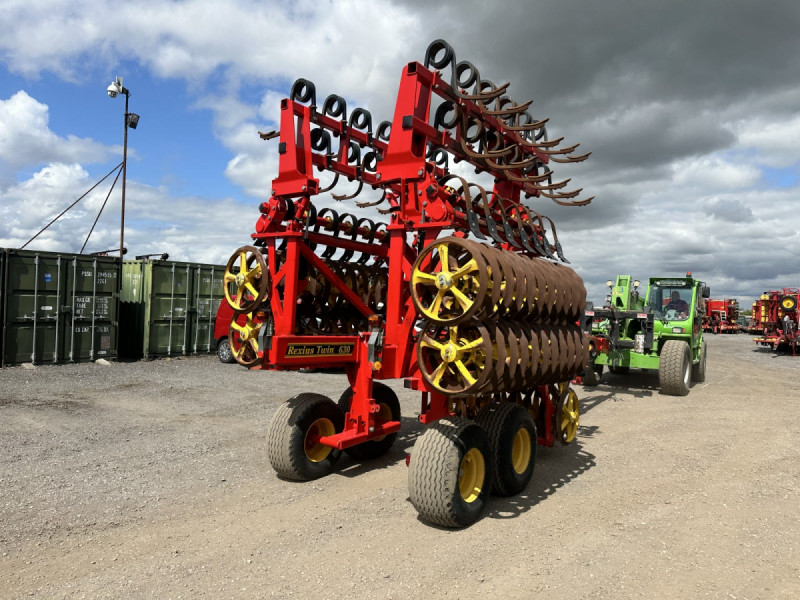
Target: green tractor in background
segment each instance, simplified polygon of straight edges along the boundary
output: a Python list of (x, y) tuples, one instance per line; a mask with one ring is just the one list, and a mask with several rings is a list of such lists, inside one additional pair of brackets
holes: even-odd
[(710, 288), (687, 273), (687, 277), (650, 277), (646, 295), (643, 299), (638, 290), (640, 283), (627, 275), (618, 276), (615, 284), (607, 282), (611, 290), (604, 308), (587, 308), (583, 324), (584, 330), (590, 337), (591, 357), (583, 378), (583, 385), (598, 385), (604, 366), (615, 374), (623, 374), (634, 368), (657, 370), (659, 374), (660, 389), (663, 394), (681, 396), (688, 395), (691, 381), (700, 382), (705, 380), (707, 350), (701, 326), (704, 313), (704, 300), (710, 296)]

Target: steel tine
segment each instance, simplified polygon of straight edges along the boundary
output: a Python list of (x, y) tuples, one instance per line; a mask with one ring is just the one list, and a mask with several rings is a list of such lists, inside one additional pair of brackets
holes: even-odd
[(588, 153), (574, 157), (563, 157), (551, 156), (550, 159), (551, 160), (558, 163), (570, 163), (581, 162), (587, 159), (592, 153), (588, 151)]

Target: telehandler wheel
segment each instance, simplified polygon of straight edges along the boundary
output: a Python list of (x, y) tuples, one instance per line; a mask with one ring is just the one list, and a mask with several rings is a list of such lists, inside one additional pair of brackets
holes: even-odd
[(319, 442), (320, 437), (332, 435), (343, 430), (343, 414), (331, 399), (323, 395), (312, 393), (302, 393), (288, 400), (277, 409), (269, 425), (267, 433), (267, 456), (277, 474), (286, 478), (304, 481), (318, 478), (330, 473), (340, 456), (341, 452)]
[(522, 406), (508, 402), (490, 404), (483, 408), (475, 418), (475, 422), (486, 430), (491, 443), (494, 459), (494, 471), (493, 490), (496, 495), (509, 496), (516, 494), (525, 489), (533, 474), (535, 463), (537, 440), (536, 427), (528, 411)]
[(701, 347), (700, 358), (698, 364), (692, 366), (692, 381), (700, 383), (705, 381), (706, 375), (707, 346), (704, 340)]
[[(399, 400), (393, 390), (384, 384), (376, 381), (373, 385), (373, 397), (381, 409), (375, 420), (385, 421), (400, 421), (401, 415)], [(343, 450), (356, 460), (368, 460), (382, 456), (390, 449), (397, 437), (397, 433), (391, 433)], [(348, 388), (342, 394), (338, 402), (338, 406), (343, 415), (349, 411), (353, 394), (352, 388)]]
[(424, 521), (448, 527), (464, 527), (477, 520), (485, 507), (490, 493), (494, 476), (494, 463), (490, 442), (486, 432), (474, 422), (460, 417), (442, 418), (430, 425), (417, 440), (412, 451), (409, 466), (409, 499)]
[(660, 356), (659, 377), (661, 393), (668, 395), (683, 396), (688, 395), (691, 372), (691, 356), (688, 344), (680, 340), (669, 340), (664, 343)]

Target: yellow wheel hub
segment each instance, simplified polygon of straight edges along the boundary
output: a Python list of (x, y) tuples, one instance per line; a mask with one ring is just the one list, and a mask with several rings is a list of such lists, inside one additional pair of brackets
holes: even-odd
[(463, 500), (468, 503), (474, 502), (480, 495), (484, 484), (486, 472), (485, 460), (483, 454), (476, 448), (471, 448), (462, 459), (459, 470), (458, 485), (460, 494)]
[(331, 446), (327, 446), (320, 443), (320, 438), (333, 435), (335, 434), (335, 426), (328, 418), (320, 418), (312, 423), (306, 432), (304, 440), (304, 448), (306, 457), (312, 462), (320, 462), (327, 458), (332, 450)]
[(457, 347), (452, 343), (444, 344), (440, 352), (442, 358), (445, 362), (449, 363), (453, 362), (458, 358), (460, 353)]
[(532, 449), (532, 443), (530, 434), (526, 428), (520, 428), (514, 437), (512, 449), (512, 464), (516, 473), (521, 475), (526, 471), (531, 461)]

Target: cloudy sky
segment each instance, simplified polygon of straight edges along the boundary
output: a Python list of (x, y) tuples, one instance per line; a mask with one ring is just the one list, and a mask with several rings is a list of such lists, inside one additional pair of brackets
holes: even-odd
[[(566, 254), (586, 281), (590, 299), (602, 301), (605, 280), (623, 272), (638, 278), (693, 272), (710, 283), (713, 297), (734, 296), (747, 305), (765, 289), (800, 286), (800, 5), (795, 1), (702, 0), (662, 2), (545, 0), (525, 2), (332, 1), (320, 2), (210, 1), (113, 3), (94, 0), (0, 1), (0, 247), (17, 247), (121, 161), (124, 99), (108, 99), (104, 89), (119, 74), (131, 91), (130, 110), (142, 115), (138, 129), (130, 132), (125, 243), (130, 255), (168, 251), (176, 259), (222, 263), (249, 236), (277, 169), (277, 142), (262, 142), (256, 132), (274, 128), (279, 102), (298, 76), (314, 80), (320, 96), (338, 92), (353, 106), (368, 107), (377, 120), (390, 119), (402, 65), (422, 58), (429, 41), (443, 37), (494, 82), (510, 81), (515, 100), (533, 99), (533, 117), (550, 117), (549, 132), (594, 153), (587, 162), (558, 169), (597, 199), (585, 208), (560, 208), (541, 198), (532, 207), (555, 218)], [(43, 250), (78, 251), (108, 191), (109, 179), (29, 247)], [(115, 247), (119, 241), (119, 194), (116, 190), (87, 246), (87, 252)]]

